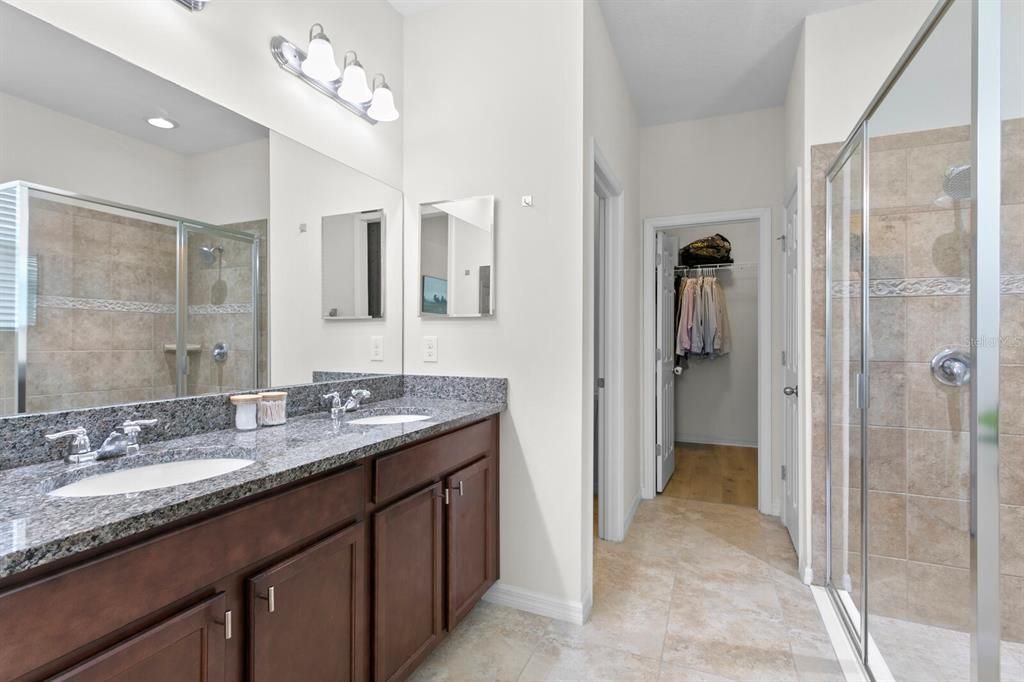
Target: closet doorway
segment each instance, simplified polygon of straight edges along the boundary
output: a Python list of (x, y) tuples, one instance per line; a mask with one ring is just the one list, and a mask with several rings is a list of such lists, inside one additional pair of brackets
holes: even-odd
[[(645, 497), (661, 492), (674, 497), (758, 508), (762, 513), (779, 514), (781, 467), (772, 463), (770, 405), (772, 326), (769, 313), (771, 302), (771, 212), (767, 209), (645, 219), (645, 261), (650, 265), (645, 282), (645, 363), (649, 385), (644, 409), (650, 426), (644, 463)], [(718, 234), (730, 241), (732, 262), (684, 267), (679, 254), (691, 242)], [(687, 321), (698, 306), (700, 334)]]

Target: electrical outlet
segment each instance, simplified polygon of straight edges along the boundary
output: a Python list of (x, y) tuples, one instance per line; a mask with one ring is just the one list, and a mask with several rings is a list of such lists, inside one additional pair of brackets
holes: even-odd
[(384, 357), (383, 336), (370, 336), (370, 361), (383, 361)]
[(436, 336), (423, 336), (423, 361), (436, 363), (438, 360), (438, 344)]

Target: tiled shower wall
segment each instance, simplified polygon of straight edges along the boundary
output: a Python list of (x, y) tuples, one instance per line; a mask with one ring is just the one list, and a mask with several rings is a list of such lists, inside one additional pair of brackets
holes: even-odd
[[(175, 393), (175, 353), (164, 348), (176, 341), (176, 231), (173, 226), (63, 203), (33, 198), (30, 205), (29, 253), (38, 259), (38, 293), (35, 324), (28, 327), (27, 408), (30, 413), (173, 397)], [(251, 309), (251, 289), (237, 284), (251, 274), (251, 264), (236, 253), (250, 248), (225, 244), (225, 258), (220, 279), (205, 280), (218, 269), (204, 270), (198, 258), (191, 259), (190, 280), (192, 303), (190, 321), (193, 334), (189, 341), (202, 346), (196, 357), (208, 357), (214, 339), (229, 342), (229, 361), (216, 368), (201, 361), (190, 362), (189, 392), (219, 392), (252, 386), (251, 361), (253, 346), (249, 314), (225, 311)], [(4, 414), (13, 413), (13, 353), (0, 381)], [(266, 234), (266, 220), (240, 225), (244, 230)], [(247, 336), (238, 332), (243, 326), (249, 330)], [(261, 333), (265, 339), (265, 313)]]
[[(869, 613), (958, 629), (969, 627), (969, 452), (967, 391), (944, 387), (933, 380), (928, 362), (945, 345), (969, 346), (970, 208), (935, 202), (942, 192), (943, 173), (951, 166), (971, 161), (970, 129), (959, 127), (871, 139), (871, 348), (872, 402), (869, 411)], [(1024, 266), (1024, 119), (1004, 122), (1002, 241), (1002, 390), (1000, 414), (1003, 636), (1009, 640), (1024, 641)], [(825, 467), (827, 430), (825, 420), (825, 174), (840, 145), (825, 145), (812, 149), (812, 380), (813, 441), (812, 445), (814, 572), (819, 583), (825, 576)], [(859, 582), (859, 556), (850, 555), (854, 586)], [(852, 536), (851, 545), (859, 547), (859, 536)]]

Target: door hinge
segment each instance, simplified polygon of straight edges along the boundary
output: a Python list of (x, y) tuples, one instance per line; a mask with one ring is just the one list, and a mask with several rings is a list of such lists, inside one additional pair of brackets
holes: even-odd
[(656, 360), (660, 362), (662, 359), (662, 351), (659, 347), (656, 350)]
[(784, 368), (786, 366), (787, 360), (786, 351), (784, 350), (780, 352), (781, 358), (781, 364)]
[(781, 251), (784, 253), (786, 252), (786, 243), (787, 239), (785, 235), (781, 235), (775, 238), (780, 242)]
[(602, 389), (605, 388), (605, 379), (602, 377), (597, 379), (597, 387)]
[(781, 465), (781, 480), (786, 481), (787, 479), (787, 470), (785, 465)]

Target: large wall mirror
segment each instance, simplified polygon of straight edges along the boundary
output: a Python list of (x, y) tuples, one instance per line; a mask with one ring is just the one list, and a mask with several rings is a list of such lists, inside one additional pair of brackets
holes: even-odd
[[(60, 410), (312, 381), (313, 372), (397, 373), (402, 371), (401, 288), (402, 192), (5, 4), (0, 2), (0, 219), (0, 414)], [(339, 301), (325, 309), (328, 274), (349, 285), (352, 304)], [(334, 239), (328, 226), (348, 215), (361, 223), (349, 242)], [(365, 324), (331, 324), (330, 307), (341, 317), (365, 318)]]
[(495, 313), (494, 278), (494, 196), (479, 196), (464, 199), (421, 204), (420, 209), (420, 314), (424, 316), (469, 317), (491, 316)]

